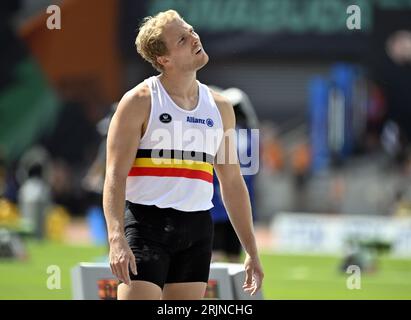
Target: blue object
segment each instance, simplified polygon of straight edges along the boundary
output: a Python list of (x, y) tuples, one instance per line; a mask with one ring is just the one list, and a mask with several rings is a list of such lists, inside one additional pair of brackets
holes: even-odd
[(328, 144), (328, 130), (327, 126), (328, 122), (328, 106), (329, 84), (328, 80), (318, 76), (311, 79), (309, 85), (309, 103), (310, 125), (310, 137), (312, 152), (311, 170), (314, 172), (320, 171), (328, 166), (330, 158)]
[(98, 206), (91, 206), (87, 211), (87, 220), (89, 228), (92, 238), (93, 242), (98, 245), (103, 245), (107, 244), (107, 233), (104, 215), (102, 208)]
[(353, 86), (356, 74), (356, 71), (353, 65), (348, 64), (344, 63), (338, 63), (333, 66), (331, 70), (331, 78), (333, 82), (339, 90), (341, 90), (344, 96), (344, 131), (344, 143), (341, 150), (339, 155), (341, 158), (345, 158), (351, 154), (353, 150), (353, 125), (352, 121), (353, 115)]

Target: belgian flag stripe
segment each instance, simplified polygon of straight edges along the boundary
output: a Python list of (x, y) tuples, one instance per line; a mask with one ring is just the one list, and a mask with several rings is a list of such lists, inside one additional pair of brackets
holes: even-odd
[(161, 168), (139, 167), (134, 167), (129, 171), (129, 176), (147, 176), (170, 177), (182, 177), (194, 179), (198, 179), (203, 180), (210, 183), (213, 183), (213, 175), (207, 172), (199, 170), (186, 169), (180, 168)]
[(209, 163), (209, 164), (213, 164), (214, 160), (214, 156), (203, 152), (189, 151), (178, 150), (168, 149), (138, 149), (136, 156), (136, 158), (157, 158), (174, 159), (187, 160), (191, 160)]
[(146, 158), (136, 158), (133, 167), (157, 168), (172, 168), (198, 170), (203, 171), (210, 174), (213, 174), (213, 167), (211, 164), (204, 162), (187, 160), (173, 159), (168, 159), (160, 158), (162, 159)]

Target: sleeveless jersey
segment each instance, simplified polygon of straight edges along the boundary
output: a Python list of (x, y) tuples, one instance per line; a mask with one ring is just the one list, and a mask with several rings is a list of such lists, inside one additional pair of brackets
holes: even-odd
[(144, 80), (151, 92), (151, 109), (147, 127), (139, 145), (134, 163), (128, 174), (126, 185), (126, 200), (135, 203), (147, 205), (154, 205), (160, 208), (172, 208), (182, 211), (195, 211), (208, 210), (213, 207), (212, 201), (213, 193), (213, 167), (214, 159), (223, 137), (223, 125), (220, 113), (208, 87), (198, 81), (198, 105), (192, 110), (185, 110), (175, 104), (162, 85), (158, 76), (154, 76)]

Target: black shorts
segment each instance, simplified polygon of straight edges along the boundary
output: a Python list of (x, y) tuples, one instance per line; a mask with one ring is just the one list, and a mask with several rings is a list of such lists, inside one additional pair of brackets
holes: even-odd
[(183, 212), (170, 208), (161, 209), (155, 206), (151, 206), (136, 204), (127, 201), (125, 213), (125, 235), (128, 243), (136, 258), (138, 275), (134, 275), (129, 269), (130, 280), (139, 280), (152, 282), (163, 288), (165, 283), (200, 282), (207, 282), (209, 276), (213, 235), (213, 226), (210, 211)]
[(215, 222), (214, 227), (214, 232), (213, 251), (221, 251), (229, 255), (240, 255), (241, 253), (242, 246), (230, 221), (226, 221), (222, 222)]

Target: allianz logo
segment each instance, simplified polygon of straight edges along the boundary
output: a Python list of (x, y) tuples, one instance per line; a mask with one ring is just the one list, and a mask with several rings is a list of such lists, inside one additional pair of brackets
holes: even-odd
[(214, 123), (212, 119), (209, 118), (205, 119), (198, 118), (191, 116), (187, 116), (187, 120), (186, 121), (190, 123), (196, 123), (203, 124), (207, 124), (208, 127), (213, 127)]

